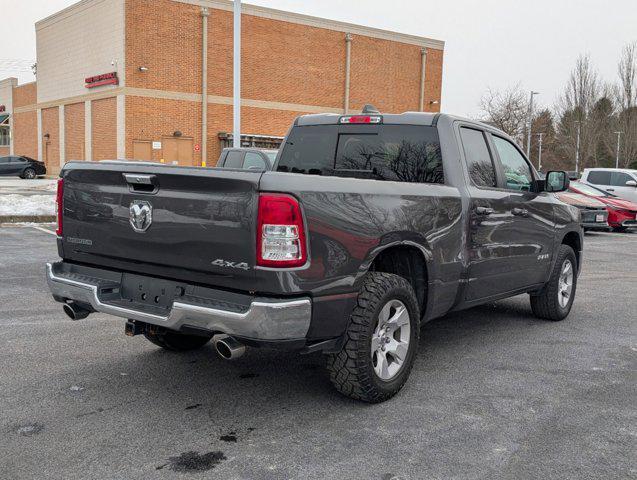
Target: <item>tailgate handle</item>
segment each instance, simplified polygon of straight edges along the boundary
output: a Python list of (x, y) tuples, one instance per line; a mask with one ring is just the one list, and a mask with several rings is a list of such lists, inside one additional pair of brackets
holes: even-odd
[(127, 173), (123, 173), (123, 177), (128, 184), (130, 189), (132, 192), (147, 193), (155, 193), (158, 189), (158, 184), (157, 180), (156, 175), (135, 174)]

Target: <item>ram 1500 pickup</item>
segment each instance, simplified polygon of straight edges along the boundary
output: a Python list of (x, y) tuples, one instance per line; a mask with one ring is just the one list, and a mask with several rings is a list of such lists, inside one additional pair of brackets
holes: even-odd
[(312, 114), (297, 118), (286, 136), (272, 171), (197, 168), (145, 163), (114, 161), (67, 163), (61, 171), (57, 195), (58, 215), (57, 245), (61, 261), (47, 265), (47, 278), (52, 294), (72, 319), (81, 319), (96, 311), (125, 318), (127, 335), (141, 334), (161, 348), (177, 351), (199, 348), (211, 340), (225, 359), (242, 355), (246, 345), (325, 353), (332, 383), (344, 394), (363, 401), (382, 402), (400, 390), (408, 378), (418, 351), (420, 325), (449, 312), (528, 292), (531, 310), (538, 318), (564, 320), (572, 307), (582, 258), (582, 233), (578, 209), (560, 202), (553, 193), (569, 187), (566, 172), (551, 171), (543, 181), (513, 140), (492, 126), (447, 115), (422, 113), (380, 114), (372, 112), (359, 115)]

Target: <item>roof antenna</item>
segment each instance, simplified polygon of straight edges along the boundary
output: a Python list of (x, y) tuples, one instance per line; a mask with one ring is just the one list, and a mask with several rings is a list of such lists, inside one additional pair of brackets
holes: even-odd
[(380, 112), (377, 108), (370, 104), (366, 104), (363, 108), (362, 110), (362, 114), (380, 114)]

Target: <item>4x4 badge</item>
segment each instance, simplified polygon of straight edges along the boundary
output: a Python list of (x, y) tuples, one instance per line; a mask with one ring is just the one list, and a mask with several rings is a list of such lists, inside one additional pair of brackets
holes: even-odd
[(130, 203), (129, 214), (130, 223), (134, 231), (141, 233), (145, 232), (149, 228), (152, 223), (152, 205), (147, 201), (135, 200)]

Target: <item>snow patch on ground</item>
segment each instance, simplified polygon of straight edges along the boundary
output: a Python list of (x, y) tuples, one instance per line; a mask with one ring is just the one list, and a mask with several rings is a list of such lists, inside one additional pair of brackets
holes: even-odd
[(27, 195), (9, 194), (7, 195), (0, 195), (0, 216), (14, 216), (37, 215), (55, 215), (55, 196), (49, 195)]

